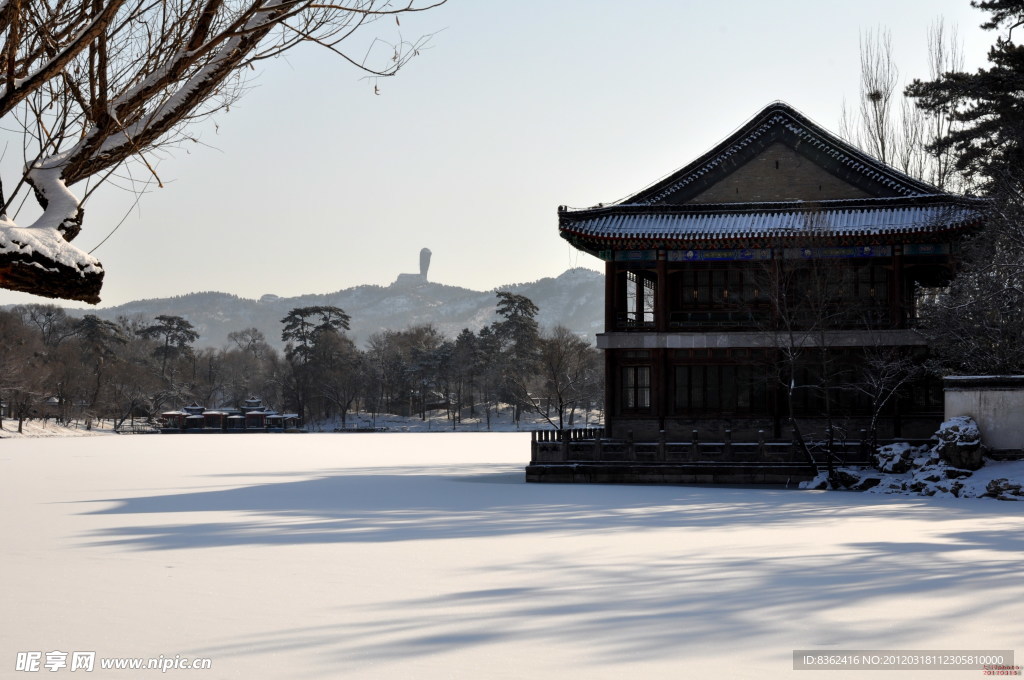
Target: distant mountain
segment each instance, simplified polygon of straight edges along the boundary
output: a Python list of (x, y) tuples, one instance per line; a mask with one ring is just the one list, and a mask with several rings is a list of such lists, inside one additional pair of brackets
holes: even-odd
[[(509, 291), (530, 298), (539, 308), (538, 320), (543, 328), (561, 324), (592, 340), (603, 324), (603, 274), (584, 268), (574, 268), (555, 278), (546, 278), (530, 283), (512, 284), (484, 292), (424, 281), (418, 276), (403, 276), (389, 286), (363, 285), (327, 294), (312, 294), (289, 298), (267, 295), (255, 300), (217, 292), (199, 292), (169, 298), (134, 301), (114, 307), (89, 311), (104, 319), (138, 315), (148, 320), (158, 315), (177, 315), (189, 320), (201, 335), (197, 347), (221, 347), (226, 343), (228, 333), (251, 327), (259, 328), (273, 346), (281, 347), (281, 321), (292, 308), (316, 305), (337, 305), (351, 316), (350, 336), (361, 347), (373, 333), (387, 329), (400, 330), (412, 325), (431, 323), (446, 336), (453, 338), (465, 327), (475, 332), (495, 320), (496, 291)], [(81, 316), (81, 310), (67, 310), (70, 315)]]

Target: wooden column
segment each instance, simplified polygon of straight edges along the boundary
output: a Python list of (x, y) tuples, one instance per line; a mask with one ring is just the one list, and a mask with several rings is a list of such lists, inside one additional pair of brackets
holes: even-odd
[[(785, 390), (779, 381), (771, 380), (771, 388), (766, 385), (766, 395), (768, 409), (771, 415), (773, 426), (773, 431), (772, 435), (774, 439), (778, 439), (782, 437), (784, 415), (784, 411), (787, 406)], [(769, 356), (774, 356), (776, 361), (780, 361), (777, 350)]]
[(667, 282), (667, 253), (663, 250), (657, 251), (656, 272), (656, 281), (654, 307), (655, 315), (655, 330), (661, 333), (669, 331), (668, 320), (669, 306), (668, 302), (669, 294)]
[[(605, 433), (609, 436), (614, 436), (612, 424), (618, 408), (615, 392), (618, 381), (615, 363), (612, 356), (613, 350), (605, 349), (604, 354), (605, 381), (604, 408)], [(618, 291), (617, 272), (614, 257), (614, 251), (610, 251), (605, 266), (605, 332), (611, 332), (615, 330), (615, 317), (617, 306)]]
[(904, 293), (903, 288), (903, 245), (893, 245), (893, 276), (891, 296), (891, 310), (893, 327), (902, 329), (906, 327), (906, 311), (903, 298)]
[(606, 276), (605, 285), (605, 332), (610, 332), (615, 330), (615, 314), (617, 302), (617, 272), (613, 254), (611, 254), (612, 259), (606, 262), (605, 271)]
[[(658, 249), (656, 257), (656, 279), (654, 304), (655, 322), (655, 331), (659, 333), (668, 333), (669, 299), (667, 262), (667, 251)], [(670, 393), (669, 387), (670, 383), (668, 354), (670, 350), (658, 349), (654, 351), (654, 365), (652, 369), (652, 374), (657, 375), (658, 388), (655, 406), (660, 431), (664, 432), (666, 428), (666, 417), (670, 411), (669, 407)]]
[(668, 365), (667, 356), (668, 350), (660, 348), (652, 350), (652, 365), (651, 369), (652, 383), (652, 406), (659, 425), (659, 430), (665, 430), (665, 418), (667, 414), (668, 391)]
[(614, 416), (618, 414), (618, 405), (616, 397), (616, 390), (619, 380), (617, 373), (617, 367), (612, 355), (613, 350), (604, 349), (605, 377), (605, 401), (604, 410), (605, 429), (607, 437), (614, 437), (613, 426)]
[[(771, 248), (770, 273), (769, 279), (766, 283), (767, 286), (777, 288), (782, 285), (782, 268), (784, 264), (782, 261), (784, 253), (783, 249), (778, 247)], [(773, 332), (778, 329), (780, 320), (779, 315), (778, 304), (770, 302), (770, 326)], [(769, 301), (773, 300), (778, 300), (781, 293), (778, 289), (766, 291)]]

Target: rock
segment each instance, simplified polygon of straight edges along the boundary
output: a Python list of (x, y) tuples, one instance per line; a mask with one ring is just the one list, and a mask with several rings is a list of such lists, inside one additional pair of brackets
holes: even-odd
[(799, 489), (820, 490), (825, 490), (829, 488), (829, 485), (826, 472), (820, 472), (816, 477), (810, 480), (801, 482), (799, 484)]
[(921, 468), (927, 465), (933, 464), (939, 461), (939, 455), (934, 451), (929, 450), (925, 454), (914, 457), (910, 465), (915, 468)]
[(875, 455), (875, 465), (877, 469), (883, 472), (895, 474), (901, 474), (910, 470), (913, 463), (919, 455), (921, 451), (906, 444), (891, 444), (881, 447)]
[(852, 471), (844, 469), (837, 469), (834, 474), (836, 482), (846, 489), (854, 488), (861, 482), (861, 478), (859, 474), (856, 474)]
[(952, 484), (942, 483), (935, 484), (935, 489), (942, 492), (950, 494), (955, 497), (959, 497), (961, 489), (963, 488), (963, 484), (955, 480)]
[(1001, 478), (991, 480), (986, 487), (987, 493), (984, 495), (994, 497), (1000, 500), (1009, 500), (1020, 501), (1024, 500), (1024, 491), (1022, 491), (1022, 483), (1009, 480), (1005, 478)]
[(943, 423), (936, 434), (938, 441), (935, 450), (941, 459), (952, 467), (970, 470), (976, 470), (981, 468), (983, 464), (983, 449), (979, 432), (976, 422), (968, 416), (957, 416)]
[(880, 477), (865, 476), (853, 489), (860, 491), (864, 491), (879, 485), (882, 480)]

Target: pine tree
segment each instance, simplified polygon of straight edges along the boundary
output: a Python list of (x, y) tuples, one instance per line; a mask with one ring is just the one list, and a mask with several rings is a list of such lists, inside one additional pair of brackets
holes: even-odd
[(961, 255), (962, 266), (953, 284), (922, 305), (921, 318), (943, 371), (970, 373), (1018, 373), (1024, 370), (1024, 333), (1020, 321), (1024, 316), (1024, 47), (1013, 43), (1012, 31), (1024, 25), (1024, 0), (976, 0), (972, 5), (991, 14), (983, 29), (1006, 31), (997, 38), (988, 55), (989, 66), (974, 73), (951, 72), (929, 82), (915, 81), (906, 90), (926, 112), (950, 115), (961, 124), (933, 143), (933, 149), (951, 149), (956, 159), (956, 166), (986, 198), (985, 227), (965, 241)]
[(918, 106), (930, 114), (950, 115), (961, 124), (934, 142), (933, 150), (951, 149), (957, 157), (957, 168), (975, 180), (976, 184), (989, 192), (998, 191), (1007, 180), (1019, 189), (1024, 173), (1024, 47), (1013, 43), (1012, 32), (1024, 24), (1024, 0), (975, 0), (971, 5), (990, 13), (992, 18), (981, 26), (987, 30), (1006, 30), (1005, 34), (997, 38), (988, 55), (989, 68), (979, 68), (976, 73), (948, 72), (931, 81), (914, 80), (905, 93), (916, 99)]

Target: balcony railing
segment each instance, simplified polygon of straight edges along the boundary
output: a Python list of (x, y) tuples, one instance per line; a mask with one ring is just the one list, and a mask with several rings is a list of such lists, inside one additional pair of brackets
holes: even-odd
[(652, 314), (639, 315), (631, 312), (616, 315), (616, 330), (635, 331), (649, 331), (655, 329), (655, 322)]
[[(744, 330), (765, 329), (772, 327), (772, 315), (769, 309), (761, 307), (752, 309), (734, 308), (676, 310), (669, 313), (667, 326), (670, 331), (681, 331), (711, 328)], [(857, 308), (836, 308), (817, 312), (803, 311), (794, 313), (791, 317), (794, 328), (810, 328), (827, 327), (839, 330), (880, 329), (892, 327), (892, 314), (887, 307)], [(615, 331), (650, 331), (656, 328), (654, 314), (648, 313), (642, 316), (632, 313), (620, 313), (615, 316)]]

